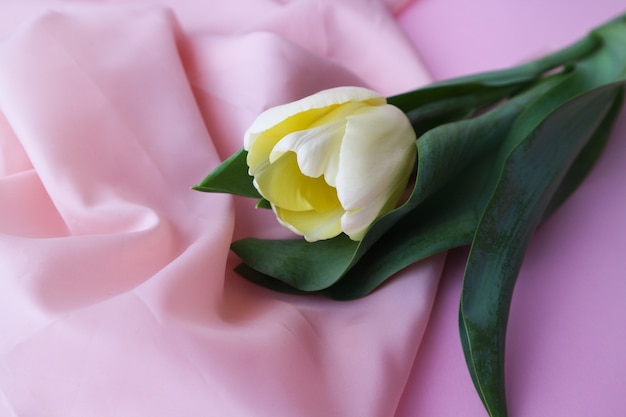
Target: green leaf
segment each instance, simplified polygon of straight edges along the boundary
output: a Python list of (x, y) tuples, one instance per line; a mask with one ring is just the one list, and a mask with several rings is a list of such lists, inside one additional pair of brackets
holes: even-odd
[(217, 167), (201, 182), (192, 188), (197, 191), (219, 193), (227, 193), (260, 199), (262, 197), (253, 185), (253, 177), (248, 174), (248, 167), (246, 162), (247, 152), (242, 148), (223, 162)]
[(513, 288), (529, 240), (538, 224), (554, 211), (575, 188), (590, 169), (604, 145), (622, 102), (622, 87), (626, 66), (626, 26), (623, 20), (617, 20), (592, 32), (589, 36), (598, 40), (602, 47), (574, 65), (573, 71), (559, 86), (532, 105), (520, 116), (505, 142), (499, 157), (506, 164), (493, 197), (484, 213), (472, 244), (464, 281), (459, 320), (461, 339), (471, 377), (490, 416), (505, 417), (507, 412), (504, 384), (504, 346), (508, 316)]
[(431, 128), (441, 124), (465, 118), (486, 107), (515, 94), (543, 77), (546, 72), (555, 70), (559, 67), (564, 67), (594, 52), (601, 44), (595, 36), (587, 36), (575, 44), (549, 55), (523, 65), (503, 70), (482, 73), (434, 83), (424, 88), (415, 90), (388, 98), (389, 103), (398, 107), (407, 114), (419, 136)]
[(264, 275), (249, 273), (245, 270), (241, 270), (245, 277), (256, 282), (264, 281), (271, 282), (271, 278), (282, 282), (290, 287), (303, 291), (318, 291), (332, 285), (345, 269), (351, 258), (357, 243), (351, 240), (345, 235), (341, 235), (336, 238), (314, 242), (307, 242), (301, 239), (293, 240), (277, 240), (243, 239), (232, 243), (231, 248), (249, 267)]
[[(579, 155), (590, 139), (603, 137), (595, 133), (606, 128), (605, 120), (613, 121), (616, 107), (620, 104), (623, 86), (621, 82), (592, 90), (566, 103), (550, 114), (515, 147), (508, 157), (496, 188), (484, 212), (472, 243), (464, 279), (459, 318), (462, 344), (470, 373), (479, 394), (490, 416), (503, 417), (507, 415), (504, 381), (504, 354), (506, 327), (514, 284), (520, 269), (526, 248), (535, 229), (543, 218), (546, 210)], [(558, 93), (570, 92), (559, 88)]]
[(589, 142), (580, 153), (558, 188), (544, 213), (544, 220), (554, 213), (559, 206), (573, 193), (591, 170), (602, 153), (607, 143), (614, 124), (621, 111), (623, 103), (624, 93), (616, 99), (612, 108), (607, 116), (598, 128)]
[(255, 206), (255, 208), (267, 209), (271, 209), (271, 203), (267, 200), (263, 198), (262, 198), (258, 200)]

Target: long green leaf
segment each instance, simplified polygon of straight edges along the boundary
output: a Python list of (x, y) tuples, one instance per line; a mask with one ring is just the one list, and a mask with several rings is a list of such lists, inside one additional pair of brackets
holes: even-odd
[(621, 101), (623, 83), (617, 83), (593, 90), (568, 102), (553, 112), (513, 150), (507, 160), (495, 191), (483, 215), (472, 244), (465, 273), (459, 319), (462, 342), (471, 376), (490, 417), (503, 417), (507, 415), (504, 381), (504, 352), (507, 321), (514, 284), (518, 274), (526, 248), (535, 229), (542, 219), (545, 211), (576, 158), (606, 119), (614, 117), (614, 104)]
[[(341, 235), (336, 238), (314, 242), (307, 242), (301, 239), (287, 240), (266, 240), (249, 238), (240, 240), (232, 243), (231, 248), (251, 269), (240, 269), (239, 272), (252, 281), (270, 283), (272, 279), (280, 281), (292, 288), (303, 291), (319, 291), (335, 283), (339, 276), (343, 274), (357, 246), (357, 242), (352, 241), (345, 235)], [(287, 288), (277, 283), (275, 289)]]
[(604, 144), (622, 101), (622, 87), (626, 66), (626, 23), (623, 17), (593, 31), (590, 36), (596, 38), (602, 47), (576, 64), (574, 70), (559, 86), (532, 105), (520, 116), (505, 142), (498, 159), (506, 163), (495, 192), (485, 212), (473, 241), (464, 281), (459, 320), (461, 339), (469, 370), (480, 397), (491, 416), (506, 417), (506, 400), (504, 386), (504, 342), (512, 292), (528, 241), (539, 222), (547, 217), (573, 190), (589, 170)]
[(597, 38), (593, 36), (586, 36), (581, 40), (566, 48), (526, 64), (508, 69), (477, 74), (434, 83), (426, 87), (388, 98), (388, 102), (398, 107), (406, 113), (419, 135), (435, 126), (462, 118), (512, 95), (520, 89), (532, 84), (542, 77), (545, 73), (561, 66), (566, 66), (594, 52), (600, 45)]
[(609, 139), (614, 124), (621, 111), (624, 99), (623, 91), (621, 96), (616, 99), (610, 112), (598, 128), (589, 142), (580, 153), (574, 162), (553, 196), (544, 213), (543, 221), (552, 215), (556, 210), (577, 188), (594, 166), (596, 162), (601, 155)]

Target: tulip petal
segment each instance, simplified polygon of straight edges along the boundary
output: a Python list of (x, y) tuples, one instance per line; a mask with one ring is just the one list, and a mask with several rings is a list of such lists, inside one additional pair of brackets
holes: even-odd
[(286, 152), (292, 151), (296, 153), (298, 165), (302, 173), (310, 177), (317, 178), (324, 174), (327, 184), (334, 186), (339, 164), (339, 153), (342, 139), (345, 127), (345, 121), (341, 119), (329, 123), (326, 123), (310, 129), (294, 132), (286, 136), (277, 143), (270, 154), (269, 159), (271, 163), (281, 156)]
[[(324, 90), (296, 101), (273, 107), (261, 113), (248, 129), (244, 136), (244, 149), (249, 150), (252, 143), (258, 134), (270, 130), (295, 115), (307, 112), (313, 109), (325, 109), (333, 106), (351, 102), (365, 102), (370, 105), (381, 105), (386, 103), (386, 98), (373, 91), (361, 87), (343, 86)], [(301, 130), (301, 128), (292, 130)]]
[(383, 213), (385, 213), (393, 209), (405, 190), (406, 185), (406, 181), (401, 180), (393, 186), (389, 193), (389, 197), (385, 204), (381, 207), (378, 205), (368, 205), (361, 209), (346, 211), (342, 218), (342, 229), (351, 239), (357, 241), (361, 240), (369, 228), (370, 224)]
[(272, 150), (281, 139), (295, 131), (301, 131), (309, 128), (318, 120), (322, 119), (324, 116), (333, 111), (333, 108), (325, 108), (321, 109), (314, 109), (307, 112), (297, 114), (285, 119), (268, 130), (258, 133), (251, 133), (247, 132), (244, 141), (244, 147), (248, 152), (247, 162), (250, 168), (249, 175), (255, 175), (257, 169), (269, 160)]
[(277, 217), (280, 223), (295, 233), (304, 236), (305, 240), (312, 242), (333, 238), (342, 233), (341, 216), (345, 213), (339, 205), (336, 209), (324, 212), (312, 211), (292, 211), (283, 209), (279, 207), (273, 207)]
[(345, 134), (341, 147), (341, 155), (337, 180), (337, 189), (338, 197), (343, 207), (350, 212), (344, 222), (356, 230), (364, 228), (374, 221), (392, 198), (399, 198), (398, 189), (405, 187), (416, 157), (415, 134), (406, 116), (396, 107), (387, 105), (383, 106), (365, 108), (348, 117)]
[(265, 168), (256, 173), (254, 181), (255, 185), (263, 197), (274, 204), (287, 210), (298, 211), (316, 210), (321, 211), (328, 211), (340, 206), (335, 187), (331, 187), (321, 178), (313, 178), (303, 175), (300, 171), (297, 163), (296, 154), (288, 151), (272, 164), (266, 164)]

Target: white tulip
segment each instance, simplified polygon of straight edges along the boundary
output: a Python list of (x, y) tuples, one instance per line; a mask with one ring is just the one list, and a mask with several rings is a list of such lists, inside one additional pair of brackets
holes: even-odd
[(269, 201), (280, 223), (310, 242), (334, 237), (343, 232), (353, 240), (360, 240), (373, 222), (382, 215), (395, 207), (406, 186), (416, 158), (415, 133), (406, 115), (399, 109), (387, 103), (385, 97), (367, 89), (356, 87), (341, 87), (322, 91), (297, 101), (271, 108), (259, 115), (244, 135), (244, 147), (248, 152), (247, 161), (255, 186), (263, 197)]

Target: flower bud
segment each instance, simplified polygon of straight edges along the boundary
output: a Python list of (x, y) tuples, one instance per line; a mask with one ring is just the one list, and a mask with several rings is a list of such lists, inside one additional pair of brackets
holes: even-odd
[(402, 111), (386, 102), (386, 98), (372, 91), (357, 87), (341, 87), (322, 91), (297, 101), (271, 108), (261, 114), (245, 133), (244, 148), (248, 151), (247, 162), (257, 190), (269, 202), (280, 223), (309, 241), (333, 238), (343, 232), (353, 240), (360, 240), (373, 222), (382, 215), (395, 207), (406, 186), (416, 158), (415, 133), (407, 117)]

